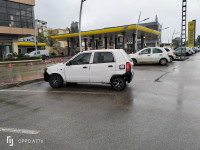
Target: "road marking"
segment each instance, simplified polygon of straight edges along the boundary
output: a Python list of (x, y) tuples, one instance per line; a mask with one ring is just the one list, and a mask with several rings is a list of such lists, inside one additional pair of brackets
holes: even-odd
[(91, 94), (98, 95), (99, 94), (106, 95), (110, 94), (108, 95), (113, 95), (117, 93), (113, 93), (99, 92), (83, 92), (79, 91), (81, 92), (77, 91), (79, 92), (75, 91), (44, 91), (30, 90), (0, 90), (0, 92), (25, 92), (40, 93), (65, 93), (80, 94)]
[(40, 133), (40, 131), (32, 130), (21, 129), (11, 128), (4, 128), (0, 127), (0, 132), (9, 132), (14, 133), (27, 134), (36, 134)]

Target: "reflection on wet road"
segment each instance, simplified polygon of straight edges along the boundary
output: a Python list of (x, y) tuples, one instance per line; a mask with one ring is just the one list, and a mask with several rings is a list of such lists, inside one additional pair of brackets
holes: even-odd
[[(122, 92), (114, 92), (109, 85), (81, 84), (68, 84), (59, 89), (52, 89), (47, 82), (40, 82), (32, 84), (0, 91), (0, 127), (15, 128), (34, 130), (38, 130), (41, 132), (36, 136), (26, 134), (26, 138), (39, 138), (44, 140), (44, 143), (39, 145), (19, 144), (15, 144), (15, 149), (39, 149), (43, 150), (54, 149), (60, 150), (65, 149), (86, 150), (91, 149), (100, 150), (104, 149), (117, 150), (175, 150), (198, 150), (200, 141), (200, 91), (200, 54), (196, 54), (195, 56), (191, 56), (189, 60), (175, 62), (167, 66), (151, 65), (140, 65), (134, 67), (135, 75), (133, 82)], [(7, 148), (5, 141), (1, 140), (0, 144), (3, 149)], [(19, 137), (25, 135), (11, 134), (16, 141)], [(8, 134), (2, 132), (0, 138), (5, 139)]]

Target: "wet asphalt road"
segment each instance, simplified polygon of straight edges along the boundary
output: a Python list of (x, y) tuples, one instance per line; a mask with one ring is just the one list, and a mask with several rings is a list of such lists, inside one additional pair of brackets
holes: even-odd
[[(116, 92), (111, 89), (109, 85), (90, 85), (86, 84), (70, 85), (64, 86), (60, 89), (52, 89), (47, 82), (36, 83), (16, 88), (7, 89), (7, 91), (0, 91), (0, 128), (12, 128), (34, 130), (38, 130), (41, 132), (36, 135), (5, 132), (0, 132), (0, 150), (12, 149), (19, 150), (30, 150), (32, 149), (43, 150), (123, 150), (200, 150), (200, 53), (184, 61), (177, 61), (167, 66), (151, 65), (142, 65), (134, 67), (135, 75), (134, 80), (127, 87), (125, 91), (121, 92)], [(23, 143), (19, 144), (18, 139), (42, 139), (44, 143), (31, 144)], [(10, 148), (6, 142), (6, 136), (11, 136), (14, 140), (14, 146)]]

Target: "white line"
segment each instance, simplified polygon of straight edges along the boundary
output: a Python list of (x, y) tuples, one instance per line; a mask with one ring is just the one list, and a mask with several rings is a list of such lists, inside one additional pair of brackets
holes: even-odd
[(79, 91), (81, 92), (77, 91), (79, 92), (75, 91), (44, 91), (30, 90), (0, 90), (0, 92), (27, 92), (42, 93), (65, 93), (80, 94), (96, 94), (94, 95), (99, 94), (107, 95), (105, 94), (113, 95), (117, 93), (113, 93), (99, 92), (83, 92)]
[(28, 134), (36, 134), (40, 133), (40, 131), (32, 130), (21, 129), (9, 128), (4, 128), (0, 127), (0, 132), (10, 132), (15, 133)]

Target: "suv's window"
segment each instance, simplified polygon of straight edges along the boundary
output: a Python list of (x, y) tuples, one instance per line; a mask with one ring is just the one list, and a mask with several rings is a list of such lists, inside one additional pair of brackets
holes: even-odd
[(40, 54), (40, 51), (37, 51), (37, 54)]
[(91, 53), (85, 53), (81, 54), (74, 58), (71, 62), (72, 65), (78, 65), (85, 64), (89, 64), (91, 56)]
[(114, 62), (114, 58), (112, 53), (110, 52), (97, 52), (94, 54), (94, 58), (93, 63), (107, 63)]
[(146, 54), (150, 54), (151, 53), (151, 49), (149, 48), (147, 49), (146, 49), (140, 52), (141, 55)]
[(154, 54), (157, 53), (163, 53), (163, 51), (157, 48), (153, 48), (153, 52)]

